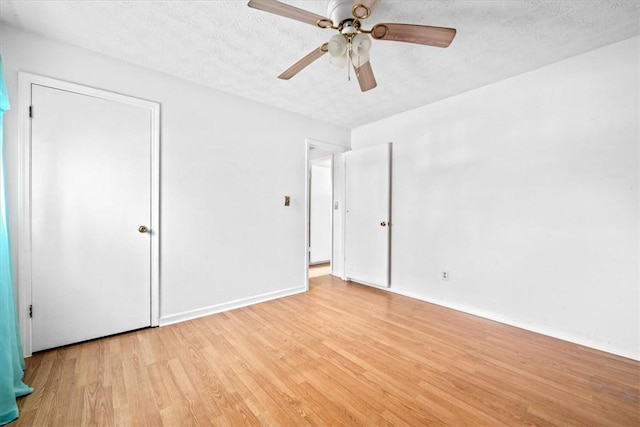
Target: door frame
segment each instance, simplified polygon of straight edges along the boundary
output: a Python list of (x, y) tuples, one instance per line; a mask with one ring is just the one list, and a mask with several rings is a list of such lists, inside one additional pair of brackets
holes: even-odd
[[(350, 150), (348, 147), (313, 139), (307, 138), (305, 141), (305, 225), (304, 237), (305, 235), (304, 280), (305, 290), (309, 291), (309, 268), (310, 256), (309, 252), (310, 212), (310, 182), (309, 178), (311, 171), (311, 163), (309, 154), (311, 147), (327, 151), (330, 155), (340, 154)], [(336, 181), (334, 178), (334, 171), (335, 163), (332, 158), (331, 175), (331, 181), (332, 189), (331, 194), (332, 204), (333, 206)], [(331, 227), (332, 239), (331, 262), (333, 266), (333, 257), (335, 243), (333, 238), (334, 228), (334, 210), (332, 206)], [(343, 183), (338, 183), (338, 185), (343, 185)]]
[[(19, 214), (18, 223), (18, 254), (17, 258), (18, 310), (24, 356), (29, 357), (32, 353), (32, 325), (28, 310), (32, 300), (31, 205), (31, 128), (30, 110), (32, 95), (32, 85), (34, 84), (148, 109), (151, 115), (151, 177), (151, 204), (150, 245), (151, 267), (150, 276), (151, 316), (150, 323), (151, 327), (159, 325), (160, 307), (159, 303), (160, 277), (160, 110), (159, 103), (69, 82), (24, 72), (18, 72), (19, 92), (19, 110), (20, 134), (19, 138), (18, 203)], [(37, 115), (37, 109), (32, 113)]]

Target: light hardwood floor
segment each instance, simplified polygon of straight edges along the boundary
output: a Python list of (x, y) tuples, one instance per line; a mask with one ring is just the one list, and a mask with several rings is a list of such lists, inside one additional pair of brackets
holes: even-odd
[(312, 279), (310, 292), (171, 326), (134, 332), (37, 354), (27, 360), (26, 382), (37, 389), (32, 395), (19, 399), (21, 418), (10, 426), (101, 426), (280, 425), (413, 425), (524, 425), (640, 426), (640, 363), (379, 290), (345, 282), (327, 275)]

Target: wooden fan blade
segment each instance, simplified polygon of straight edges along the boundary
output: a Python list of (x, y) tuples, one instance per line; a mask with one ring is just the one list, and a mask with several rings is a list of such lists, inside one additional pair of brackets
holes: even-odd
[(279, 79), (288, 80), (294, 76), (303, 69), (322, 56), (328, 51), (327, 47), (328, 43), (324, 43), (324, 44), (315, 49), (310, 53), (301, 59), (293, 65), (278, 76)]
[(382, 23), (374, 26), (371, 31), (371, 34), (374, 39), (399, 41), (433, 46), (445, 48), (449, 46), (456, 34), (456, 30), (452, 28), (438, 27), (408, 24), (400, 24)]
[(319, 20), (324, 20), (329, 21), (327, 18), (287, 4), (285, 4), (275, 0), (250, 0), (247, 6), (257, 9), (285, 17), (316, 26)]
[(358, 80), (362, 93), (372, 89), (376, 87), (377, 85), (370, 62), (371, 61), (367, 61), (366, 63), (357, 68), (354, 67)]

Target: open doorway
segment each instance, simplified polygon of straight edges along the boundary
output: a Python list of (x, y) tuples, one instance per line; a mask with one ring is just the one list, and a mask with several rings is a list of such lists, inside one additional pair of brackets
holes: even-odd
[(332, 184), (332, 155), (310, 159), (309, 178), (309, 233), (308, 237), (309, 243), (309, 276), (331, 274), (332, 245), (332, 216), (333, 202), (332, 197), (333, 193)]
[(344, 184), (341, 165), (342, 161), (341, 153), (345, 152), (348, 148), (328, 143), (307, 140), (307, 148), (306, 165), (307, 169), (306, 196), (305, 246), (306, 250), (305, 259), (306, 285), (308, 290), (309, 276), (314, 276), (331, 274), (341, 276), (342, 254), (342, 188)]

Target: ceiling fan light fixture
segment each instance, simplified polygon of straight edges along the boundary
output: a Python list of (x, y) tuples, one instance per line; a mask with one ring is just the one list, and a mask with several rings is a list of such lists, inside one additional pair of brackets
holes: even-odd
[(358, 68), (362, 65), (369, 61), (369, 53), (371, 46), (371, 40), (368, 35), (364, 34), (359, 34), (352, 38), (351, 45), (351, 50), (350, 52), (351, 60), (355, 67)]
[(347, 66), (349, 59), (357, 68), (369, 61), (369, 53), (371, 46), (371, 38), (366, 34), (358, 34), (352, 37), (347, 37), (340, 34), (335, 34), (328, 43), (327, 48), (331, 56), (330, 61), (331, 64), (340, 68)]
[(329, 40), (328, 45), (328, 50), (332, 58), (333, 57), (337, 57), (344, 56), (347, 50), (348, 43), (346, 38), (340, 34), (336, 34)]
[(353, 37), (352, 44), (352, 54), (359, 55), (367, 54), (370, 50), (371, 46), (371, 41), (370, 37), (366, 34), (361, 33)]
[(340, 56), (332, 56), (331, 55), (329, 63), (338, 68), (343, 69), (347, 66), (347, 56), (345, 51), (345, 54)]

